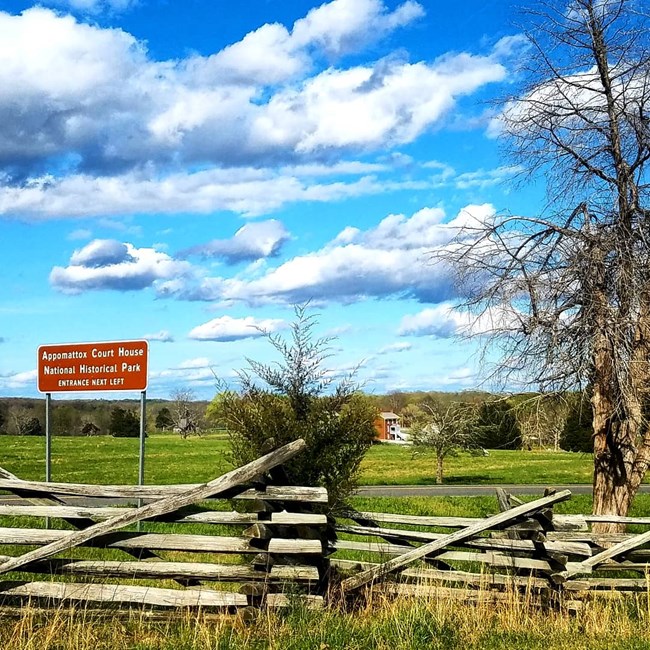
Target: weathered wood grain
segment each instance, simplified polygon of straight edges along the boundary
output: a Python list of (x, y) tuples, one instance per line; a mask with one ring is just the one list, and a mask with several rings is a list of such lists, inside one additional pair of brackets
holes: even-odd
[(549, 583), (546, 579), (530, 576), (516, 576), (491, 573), (475, 573), (453, 570), (441, 570), (425, 568), (421, 569), (406, 569), (399, 574), (403, 578), (410, 581), (424, 582), (460, 583), (481, 588), (505, 588), (516, 587), (522, 589), (549, 589)]
[(222, 607), (245, 606), (249, 603), (245, 595), (235, 593), (222, 592), (201, 588), (194, 588), (182, 590), (126, 585), (83, 584), (48, 582), (33, 582), (22, 584), (6, 581), (0, 581), (0, 600), (17, 598), (26, 599), (36, 598), (64, 602), (69, 601), (80, 602), (134, 604), (161, 607)]
[[(409, 531), (398, 529), (374, 528), (359, 526), (339, 526), (335, 528), (339, 532), (359, 535), (384, 537), (398, 535), (408, 540), (427, 541), (437, 540), (445, 537), (448, 533), (435, 533), (416, 531)], [(538, 549), (532, 540), (522, 540), (482, 538), (477, 537), (461, 544), (476, 548), (520, 552), (533, 552)], [(591, 547), (586, 543), (553, 541), (555, 542), (541, 542), (542, 547), (549, 552), (564, 553), (587, 557), (592, 555)]]
[(530, 513), (552, 504), (568, 499), (571, 495), (570, 491), (566, 490), (556, 494), (539, 499), (477, 522), (467, 527), (450, 534), (447, 538), (434, 541), (414, 549), (379, 566), (362, 572), (343, 581), (342, 586), (343, 591), (355, 589), (383, 576), (398, 570), (417, 560), (441, 550), (445, 547), (469, 539), (477, 534), (486, 530), (504, 525)]
[(270, 593), (265, 596), (264, 605), (268, 608), (283, 608), (292, 606), (298, 604), (308, 609), (322, 609), (324, 605), (324, 600), (322, 596), (314, 595), (289, 595), (282, 593)]
[(222, 493), (258, 477), (270, 469), (287, 461), (305, 448), (305, 441), (299, 439), (244, 466), (236, 469), (210, 482), (177, 495), (168, 497), (99, 523), (82, 530), (74, 532), (66, 537), (6, 562), (0, 564), (0, 574), (15, 570), (27, 565), (32, 561), (41, 560), (100, 536), (110, 533), (136, 522), (167, 514), (212, 496)]
[(579, 573), (590, 573), (592, 569), (597, 567), (608, 560), (624, 554), (642, 545), (650, 542), (650, 531), (637, 535), (616, 544), (607, 549), (602, 551), (583, 561), (571, 569), (567, 571), (566, 577), (568, 578)]
[[(79, 497), (108, 498), (121, 498), (159, 500), (185, 494), (189, 491), (201, 488), (205, 484), (153, 485), (134, 486), (130, 485), (99, 485), (28, 481), (8, 479), (0, 479), (0, 490), (14, 492), (19, 490), (24, 493), (61, 495)], [(320, 487), (281, 486), (269, 486), (263, 490), (249, 488), (228, 498), (250, 500), (262, 499), (268, 501), (306, 502), (327, 503), (327, 489)], [(215, 498), (215, 494), (209, 494), (201, 499)], [(235, 487), (240, 483), (224, 488), (224, 492)], [(247, 482), (251, 479), (243, 479), (242, 484)]]
[[(207, 580), (225, 582), (254, 581), (271, 582), (304, 581), (316, 581), (320, 578), (316, 567), (300, 565), (278, 565), (271, 567), (269, 571), (258, 571), (248, 565), (218, 564), (203, 562), (133, 561), (115, 561), (83, 560), (56, 558), (34, 563), (24, 570), (28, 572), (39, 573), (82, 575), (92, 576), (142, 579), (184, 579)], [(9, 556), (0, 556), (0, 561), (7, 560)]]
[[(101, 507), (55, 506), (15, 505), (0, 505), (0, 516), (27, 516), (65, 519), (70, 520), (80, 519), (105, 520), (134, 510), (134, 508), (112, 507)], [(154, 517), (149, 521), (160, 521), (168, 523), (187, 523), (246, 525), (256, 524), (259, 520), (259, 516), (254, 513), (242, 513), (235, 511), (215, 511), (209, 510), (181, 516), (166, 515), (161, 517)], [(323, 526), (327, 524), (327, 519), (326, 515), (308, 513), (294, 513), (284, 511), (271, 513), (270, 522), (274, 524), (293, 526), (303, 525), (310, 526)]]
[(440, 600), (449, 600), (465, 602), (481, 603), (512, 602), (517, 596), (511, 593), (489, 590), (480, 590), (445, 587), (434, 585), (402, 583), (386, 583), (373, 586), (374, 591), (393, 595), (426, 598)]
[[(117, 531), (101, 539), (93, 538), (79, 544), (111, 548), (130, 549), (169, 550), (193, 552), (238, 553), (258, 553), (262, 550), (290, 554), (321, 554), (323, 545), (320, 540), (274, 538), (268, 541), (268, 547), (264, 549), (252, 544), (250, 538), (189, 534), (142, 533)], [(0, 528), (0, 543), (8, 545), (46, 545), (63, 544), (77, 532), (73, 531), (46, 529)], [(0, 568), (6, 567), (9, 561), (5, 561)], [(12, 561), (20, 558), (11, 558)]]
[(464, 517), (443, 517), (429, 516), (405, 515), (394, 513), (385, 513), (364, 511), (359, 513), (365, 518), (379, 522), (421, 526), (426, 527), (465, 527), (484, 520), (482, 518)]
[(588, 579), (578, 580), (568, 580), (563, 585), (564, 590), (569, 591), (609, 590), (637, 591), (646, 592), (650, 589), (650, 583), (647, 578), (636, 579), (632, 578), (603, 578), (589, 577)]

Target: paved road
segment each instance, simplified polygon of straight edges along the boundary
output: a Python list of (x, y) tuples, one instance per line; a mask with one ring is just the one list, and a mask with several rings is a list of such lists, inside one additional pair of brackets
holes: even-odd
[[(493, 485), (469, 485), (465, 486), (455, 485), (428, 485), (424, 486), (418, 485), (392, 486), (362, 486), (357, 491), (358, 496), (382, 496), (391, 497), (424, 496), (475, 496), (494, 495), (496, 487), (501, 487), (512, 494), (529, 495), (541, 495), (546, 487), (554, 487), (558, 489), (568, 489), (574, 494), (591, 494), (592, 488), (591, 484), (547, 485), (497, 484)], [(642, 485), (639, 492), (650, 493), (650, 485)]]
[[(496, 484), (494, 485), (443, 485), (363, 486), (357, 489), (357, 495), (371, 497), (375, 496), (392, 497), (431, 496), (494, 496), (496, 487), (501, 487), (514, 495), (542, 495), (546, 485)], [(129, 502), (123, 499), (98, 499), (77, 497), (66, 499), (70, 504), (88, 507), (108, 505), (118, 505)], [(548, 486), (560, 489), (568, 489), (574, 494), (591, 494), (592, 485), (588, 484), (572, 484), (570, 485), (554, 485)], [(10, 496), (0, 496), (0, 505), (15, 504), (21, 501), (18, 497)], [(645, 493), (650, 493), (650, 484), (642, 485), (639, 491)]]

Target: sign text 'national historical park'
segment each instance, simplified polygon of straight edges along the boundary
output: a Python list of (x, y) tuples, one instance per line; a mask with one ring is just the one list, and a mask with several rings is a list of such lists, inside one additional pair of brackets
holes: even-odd
[(38, 348), (38, 390), (43, 393), (61, 392), (121, 390), (138, 391), (146, 391), (148, 372), (148, 342), (143, 340), (43, 345)]

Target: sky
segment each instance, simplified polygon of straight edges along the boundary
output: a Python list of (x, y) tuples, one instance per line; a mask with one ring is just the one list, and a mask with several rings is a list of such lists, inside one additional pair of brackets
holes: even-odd
[(167, 398), (176, 389), (191, 389), (198, 398), (208, 399), (215, 394), (215, 376), (230, 383), (249, 358), (269, 363), (276, 358), (260, 330), (286, 335), (295, 305), (308, 302), (318, 321), (316, 333), (334, 337), (328, 366), (335, 375), (357, 369), (357, 378), (367, 392), (470, 389), (481, 385), (482, 373), (475, 344), (456, 339), (464, 323), (449, 271), (431, 262), (431, 251), (449, 246), (459, 225), (497, 213), (532, 214), (540, 209), (544, 187), (515, 185), (520, 169), (505, 157), (495, 132), (495, 99), (513, 92), (525, 43), (516, 25), (515, 1), (470, 0), (460, 3), (406, 0), (333, 0), (324, 4), (306, 0), (47, 0), (40, 3), (0, 0), (0, 270), (0, 396), (36, 396), (36, 350), (43, 344), (141, 339), (149, 340), (149, 397)]

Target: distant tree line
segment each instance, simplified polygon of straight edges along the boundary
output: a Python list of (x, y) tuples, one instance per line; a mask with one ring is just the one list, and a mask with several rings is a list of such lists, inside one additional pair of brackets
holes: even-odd
[[(476, 405), (477, 444), (484, 449), (521, 449), (546, 448), (591, 453), (593, 445), (591, 421), (591, 407), (588, 401), (573, 393), (552, 399), (531, 393), (505, 397), (478, 391), (456, 392), (423, 391), (400, 392), (367, 396), (377, 411), (392, 411), (401, 417), (401, 426), (408, 429), (422, 414), (423, 405), (437, 402), (442, 404), (463, 403)], [(116, 435), (120, 436), (139, 435), (139, 402), (135, 400), (54, 400), (52, 408), (52, 428), (54, 435), (75, 436)], [(222, 427), (228, 424), (215, 418), (214, 406), (206, 420), (207, 401), (181, 401), (172, 400), (149, 400), (147, 406), (147, 433), (170, 432), (177, 429), (179, 416), (200, 430)], [(21, 435), (45, 435), (45, 413), (44, 400), (27, 398), (0, 398), (0, 434)], [(115, 414), (116, 409), (129, 415)]]
[(478, 391), (456, 392), (421, 391), (415, 392), (404, 392), (400, 391), (373, 397), (379, 411), (391, 411), (400, 416), (402, 428), (408, 429), (422, 424), (432, 409), (439, 413), (451, 405), (466, 405), (472, 407), (471, 436), (472, 446), (487, 449), (529, 449), (540, 448), (591, 453), (593, 448), (593, 435), (591, 405), (581, 395), (570, 393), (549, 396), (530, 393), (511, 395), (495, 395)]
[[(125, 437), (133, 435), (133, 420), (137, 425), (135, 436), (139, 435), (139, 400), (52, 400), (51, 417), (52, 434), (58, 436), (80, 436), (111, 435)], [(191, 423), (193, 434), (202, 431), (206, 425), (204, 417), (208, 401), (194, 400), (185, 404), (181, 410), (174, 399), (168, 400), (155, 399), (147, 401), (147, 433), (159, 431), (171, 432), (184, 424)], [(45, 435), (45, 404), (43, 399), (27, 398), (0, 398), (0, 435)], [(177, 420), (176, 413), (181, 413), (185, 419)]]

